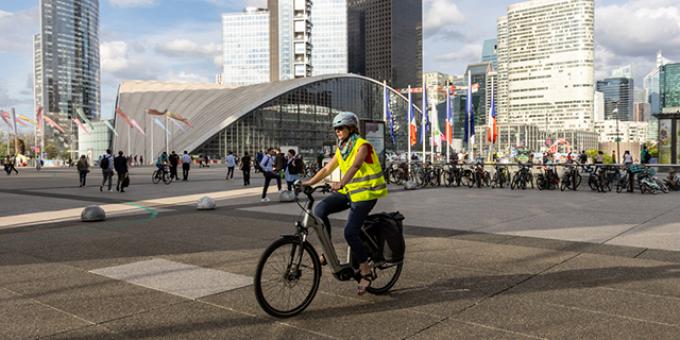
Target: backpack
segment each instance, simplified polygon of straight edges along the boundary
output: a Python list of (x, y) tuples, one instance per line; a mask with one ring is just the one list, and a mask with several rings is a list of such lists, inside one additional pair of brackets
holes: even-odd
[(105, 156), (101, 159), (100, 164), (100, 168), (106, 170), (110, 169), (109, 168), (109, 163), (110, 161), (108, 156)]
[(288, 170), (289, 174), (294, 175), (299, 174), (301, 173), (303, 168), (302, 161), (301, 159), (297, 158), (295, 158), (292, 162), (288, 164)]
[(362, 228), (362, 238), (365, 246), (373, 261), (378, 262), (382, 261), (390, 263), (398, 263), (403, 261), (405, 252), (405, 241), (403, 233), (403, 224), (404, 216), (398, 212), (384, 213), (369, 215), (366, 219)]

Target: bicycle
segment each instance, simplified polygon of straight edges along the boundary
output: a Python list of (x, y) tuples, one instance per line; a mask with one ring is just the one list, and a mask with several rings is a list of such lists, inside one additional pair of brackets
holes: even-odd
[(442, 175), (443, 181), (445, 186), (448, 187), (454, 186), (458, 187), (461, 185), (462, 173), (461, 168), (456, 164), (446, 165), (446, 169), (443, 170)]
[(158, 169), (155, 170), (152, 175), (152, 183), (157, 184), (161, 181), (162, 181), (167, 185), (171, 184), (173, 180), (173, 178), (169, 175), (169, 171), (167, 165), (162, 166), (162, 170)]
[(576, 192), (579, 186), (582, 180), (582, 176), (580, 174), (576, 165), (567, 165), (560, 184), (560, 190), (564, 192), (567, 188)]
[(496, 170), (493, 176), (491, 181), (492, 185), (492, 189), (498, 187), (503, 188), (506, 183), (509, 182), (510, 176), (507, 166), (503, 166), (496, 164), (495, 166), (495, 170)]
[(478, 188), (480, 188), (484, 186), (489, 187), (490, 187), (490, 182), (491, 178), (489, 172), (484, 169), (484, 167), (483, 163), (477, 163), (474, 167), (474, 181)]
[(516, 188), (524, 190), (527, 188), (527, 185), (530, 185), (532, 189), (534, 188), (533, 177), (531, 170), (531, 166), (526, 164), (520, 164), (519, 167), (520, 167), (514, 174), (511, 181), (511, 190), (514, 190)]
[[(315, 187), (302, 187), (298, 181), (295, 185), (296, 192), (303, 192), (307, 199), (305, 206), (297, 202), (302, 211), (300, 218), (295, 224), (296, 232), (292, 235), (285, 235), (271, 244), (263, 253), (258, 263), (254, 280), (254, 286), (257, 302), (267, 314), (277, 317), (289, 317), (299, 314), (307, 308), (314, 298), (319, 288), (321, 273), (321, 265), (318, 254), (308, 239), (310, 229), (316, 232), (326, 260), (335, 278), (340, 281), (360, 280), (359, 265), (348, 248), (348, 258), (346, 263), (340, 263), (329, 235), (324, 229), (323, 223), (312, 214), (314, 203), (313, 194), (318, 191), (329, 194), (330, 188), (328, 184)], [(362, 228), (364, 242), (370, 258), (369, 264), (375, 278), (367, 289), (370, 294), (385, 294), (395, 285), (400, 276), (403, 266), (403, 258), (397, 261), (389, 262), (383, 259), (380, 241), (371, 232), (372, 221), (381, 213), (368, 216)], [(395, 219), (404, 218), (398, 213), (392, 213)], [(274, 272), (269, 274), (271, 264)]]
[(537, 188), (540, 190), (552, 190), (558, 187), (560, 182), (559, 178), (554, 170), (549, 166), (544, 166), (544, 172), (538, 174), (536, 181)]

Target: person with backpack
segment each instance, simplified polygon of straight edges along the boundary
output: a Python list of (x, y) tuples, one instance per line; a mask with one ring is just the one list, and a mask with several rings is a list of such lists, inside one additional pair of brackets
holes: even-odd
[(128, 169), (127, 158), (124, 156), (123, 151), (119, 151), (118, 156), (114, 158), (114, 168), (117, 174), (117, 183), (116, 190), (120, 192), (125, 192), (125, 187), (124, 183), (127, 182), (129, 183), (129, 180), (125, 180), (128, 175)]
[(108, 191), (111, 192), (112, 190), (112, 179), (114, 168), (114, 162), (111, 149), (107, 149), (106, 154), (102, 155), (99, 163), (102, 170), (103, 179), (102, 183), (99, 188), (100, 191), (103, 191), (103, 187), (105, 186), (108, 180)]
[(264, 157), (264, 153), (260, 151), (257, 151), (255, 155), (255, 159), (254, 168), (256, 173), (262, 171), (261, 167), (260, 169), (260, 164), (262, 160)]
[(296, 154), (295, 150), (290, 149), (286, 157), (287, 160), (285, 168), (285, 179), (287, 183), (287, 190), (292, 192), (292, 187), (295, 181), (299, 180), (304, 169), (304, 164), (303, 164), (301, 156)]

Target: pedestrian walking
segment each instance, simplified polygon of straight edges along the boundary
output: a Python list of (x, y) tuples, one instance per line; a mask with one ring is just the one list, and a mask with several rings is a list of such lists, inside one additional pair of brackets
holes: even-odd
[(279, 175), (275, 166), (277, 150), (273, 148), (269, 148), (266, 155), (264, 155), (262, 160), (260, 164), (265, 180), (262, 194), (261, 198), (261, 202), (269, 202), (270, 200), (267, 195), (268, 188), (272, 179), (276, 179), (277, 185), (279, 192), (281, 189), (281, 176)]
[(251, 161), (251, 157), (248, 152), (245, 152), (244, 156), (240, 159), (240, 168), (243, 172), (243, 176), (244, 186), (249, 186), (250, 184), (250, 179)]
[(114, 168), (114, 161), (111, 149), (107, 149), (105, 154), (101, 156), (99, 163), (100, 167), (102, 170), (103, 179), (102, 183), (99, 188), (101, 192), (108, 181), (108, 192), (112, 191), (112, 179)]
[(138, 165), (138, 156), (136, 155), (134, 155), (133, 161), (133, 165), (136, 166)]
[(231, 179), (233, 179), (234, 169), (236, 165), (236, 159), (232, 152), (230, 150), (225, 158), (225, 162), (227, 167), (227, 173), (225, 178), (226, 180)]
[(301, 156), (296, 154), (295, 150), (290, 149), (286, 155), (287, 159), (285, 170), (285, 179), (287, 183), (287, 190), (292, 192), (292, 187), (295, 181), (299, 180), (301, 176), (300, 174), (303, 172), (304, 166)]
[(140, 155), (139, 160), (139, 165), (142, 166), (144, 165), (143, 158), (144, 157)]
[(191, 157), (186, 150), (185, 150), (182, 156), (183, 177), (183, 181), (187, 181), (191, 164)]
[(118, 156), (114, 158), (114, 168), (116, 172), (117, 176), (117, 180), (116, 191), (125, 192), (125, 187), (123, 184), (125, 180), (128, 175), (128, 169), (127, 158), (124, 156), (123, 151), (119, 151)]
[(208, 155), (204, 155), (204, 165), (205, 167), (209, 167), (209, 157)]
[(12, 155), (9, 159), (9, 165), (8, 176), (13, 170), (18, 176), (19, 172), (16, 167), (16, 162), (17, 157), (14, 155)]
[(169, 157), (170, 169), (170, 178), (175, 180), (179, 180), (177, 171), (180, 159), (179, 155), (177, 155), (174, 149)]
[(79, 173), (80, 188), (81, 187), (85, 187), (86, 185), (86, 177), (90, 170), (89, 169), (89, 164), (86, 156), (82, 154), (78, 161), (76, 166)]
[(10, 158), (8, 154), (3, 160), (3, 166), (4, 170), (8, 176), (11, 172), (10, 167)]

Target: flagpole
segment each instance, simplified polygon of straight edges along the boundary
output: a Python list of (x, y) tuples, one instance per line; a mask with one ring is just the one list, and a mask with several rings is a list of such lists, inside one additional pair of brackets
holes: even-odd
[[(435, 154), (434, 156), (435, 150), (435, 128), (434, 122), (430, 124), (432, 124), (431, 133), (431, 142), (430, 149), (431, 163), (434, 164), (435, 158)], [(436, 110), (436, 105), (433, 105), (433, 110), (431, 111), (435, 112)], [(435, 118), (438, 120), (438, 117), (439, 116), (433, 118)], [(438, 122), (437, 120), (437, 125), (438, 127)]]
[(449, 121), (451, 119), (450, 110), (451, 110), (450, 105), (450, 88), (448, 85), (446, 88), (446, 101), (447, 119), (446, 126), (445, 128), (447, 136), (446, 137), (447, 141), (446, 159), (445, 163), (448, 163), (450, 158), (450, 152), (451, 146), (450, 144), (453, 138), (452, 139), (453, 136), (449, 136), (449, 132), (452, 135), (453, 131), (450, 127), (452, 123), (453, 122)]
[[(150, 123), (151, 131), (151, 157), (149, 157), (148, 161), (151, 162), (152, 162), (155, 157), (154, 156), (154, 136), (153, 132), (154, 130), (154, 126), (153, 121), (151, 125)], [(147, 118), (149, 118), (148, 115)], [(152, 117), (151, 119), (153, 119)]]
[(165, 139), (166, 149), (166, 153), (169, 154), (169, 125), (167, 113), (166, 112), (165, 120), (166, 120), (165, 124), (166, 128)]
[(407, 145), (407, 173), (410, 174), (411, 170), (411, 137), (412, 139), (411, 132), (411, 120), (412, 100), (411, 87), (409, 84), (408, 89), (408, 104), (409, 106), (406, 113), (407, 115), (408, 138)]

